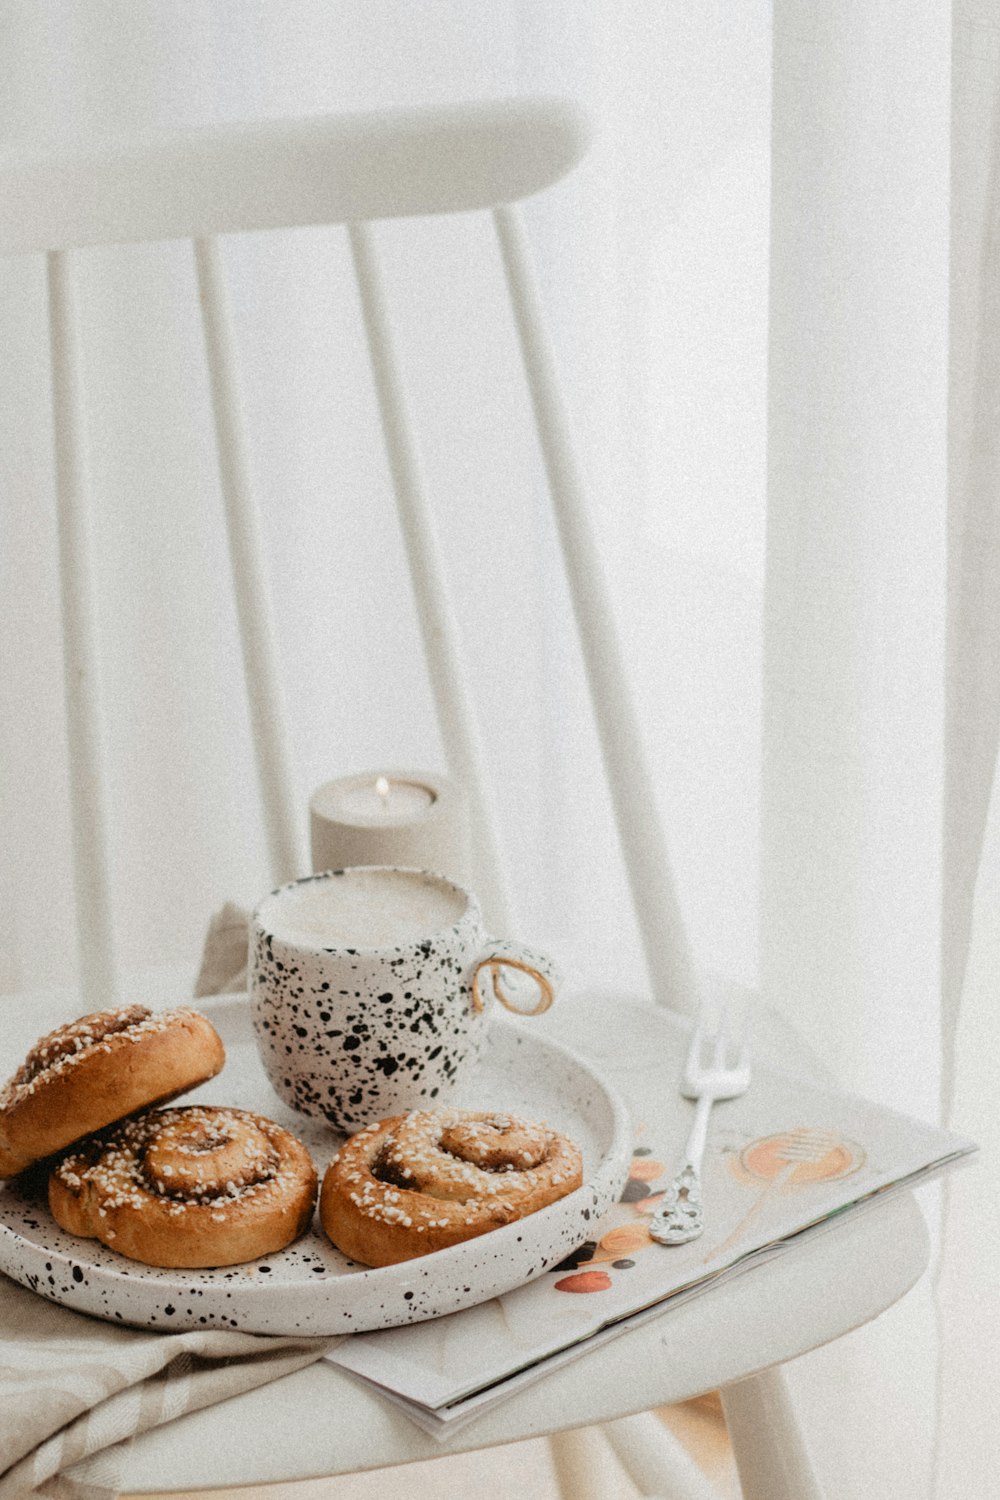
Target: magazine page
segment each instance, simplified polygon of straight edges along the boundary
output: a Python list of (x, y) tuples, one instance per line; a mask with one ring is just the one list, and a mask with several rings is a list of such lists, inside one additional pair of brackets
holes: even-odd
[(631, 1173), (620, 1200), (572, 1255), (541, 1277), (499, 1298), (429, 1322), (350, 1337), (329, 1355), (332, 1362), (415, 1404), (440, 1413), (562, 1353), (582, 1350), (595, 1336), (650, 1308), (660, 1312), (673, 1296), (692, 1293), (770, 1249), (794, 1244), (794, 1236), (897, 1185), (915, 1181), (975, 1150), (972, 1142), (860, 1099), (758, 1065), (750, 1091), (713, 1109), (702, 1175), (706, 1224), (703, 1236), (686, 1244), (666, 1247), (650, 1238), (649, 1221), (679, 1163), (692, 1108), (667, 1081), (680, 1075), (684, 1035), (668, 1028), (666, 1039), (676, 1055), (666, 1062), (660, 1048), (633, 1054), (609, 1078), (629, 1104), (635, 1142)]

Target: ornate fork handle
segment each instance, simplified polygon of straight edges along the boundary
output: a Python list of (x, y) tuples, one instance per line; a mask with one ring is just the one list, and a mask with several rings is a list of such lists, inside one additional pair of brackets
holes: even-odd
[(705, 1146), (709, 1113), (714, 1102), (713, 1094), (703, 1094), (698, 1100), (694, 1119), (685, 1152), (684, 1165), (665, 1191), (660, 1205), (650, 1222), (649, 1230), (650, 1236), (662, 1244), (673, 1245), (681, 1244), (700, 1236), (704, 1227), (700, 1170)]
[(650, 1221), (649, 1232), (652, 1238), (665, 1245), (681, 1244), (698, 1237), (703, 1232), (703, 1203), (699, 1168), (687, 1161), (684, 1166), (665, 1191), (660, 1205)]

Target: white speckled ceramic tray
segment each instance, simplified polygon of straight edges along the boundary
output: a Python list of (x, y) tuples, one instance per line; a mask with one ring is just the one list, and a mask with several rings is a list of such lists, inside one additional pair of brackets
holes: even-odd
[[(315, 1219), (312, 1230), (286, 1251), (246, 1265), (207, 1271), (160, 1270), (129, 1261), (95, 1242), (66, 1235), (52, 1220), (43, 1197), (20, 1181), (0, 1185), (0, 1270), (49, 1299), (100, 1318), (162, 1330), (215, 1327), (274, 1334), (336, 1335), (425, 1321), (487, 1300), (543, 1274), (588, 1236), (588, 1227), (614, 1203), (627, 1177), (633, 1145), (624, 1106), (590, 1066), (571, 1053), (531, 1032), (531, 1023), (499, 1017), (492, 1028), (478, 1073), (454, 1102), (475, 1109), (503, 1109), (545, 1122), (577, 1141), (584, 1156), (584, 1185), (568, 1197), (526, 1218), (455, 1247), (396, 1266), (370, 1270), (349, 1261), (328, 1241)], [(292, 1112), (272, 1092), (258, 1058), (243, 996), (196, 1002), (224, 1039), (227, 1058), (222, 1074), (183, 1100), (251, 1109), (287, 1126), (308, 1145), (321, 1175), (341, 1140), (330, 1128)]]

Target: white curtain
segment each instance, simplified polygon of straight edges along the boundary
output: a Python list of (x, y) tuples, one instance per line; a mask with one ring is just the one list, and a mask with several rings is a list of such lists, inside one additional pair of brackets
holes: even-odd
[(878, 1098), (962, 1129), (984, 1145), (982, 1165), (922, 1198), (934, 1239), (933, 1274), (897, 1308), (854, 1337), (803, 1362), (800, 1374), (828, 1474), (841, 1455), (836, 1493), (959, 1496), (991, 1492), (996, 1468), (986, 1435), (997, 1424), (996, 1171), (988, 1059), (996, 1055), (997, 835), (991, 797), (997, 753), (998, 572), (996, 153), (1000, 8), (993, 4), (775, 2), (774, 35), (767, 586), (765, 592), (765, 719), (762, 796), (762, 987), (792, 1015), (803, 1016), (847, 1083)]
[[(224, 0), (0, 0), (0, 144), (212, 121), (543, 92), (575, 95), (595, 116), (595, 148), (580, 170), (526, 210), (697, 964), (764, 989), (855, 1089), (996, 1145), (989, 1058), (996, 1056), (1000, 819), (993, 783), (1000, 701), (998, 545), (997, 123), (1000, 0), (759, 0), (691, 6), (680, 0), (435, 0), (429, 4)], [(210, 912), (268, 888), (188, 252), (170, 245), (86, 254), (83, 269), (119, 961), (128, 983), (190, 985)], [(581, 984), (646, 984), (529, 425), (487, 225), (476, 216), (451, 224), (380, 229), (410, 395), (476, 692), (522, 935), (549, 944)], [(442, 763), (391, 500), (343, 235), (312, 232), (237, 238), (226, 247), (302, 802), (327, 777), (384, 765)], [(923, 1201), (935, 1234), (935, 1275), (873, 1326), (798, 1363), (795, 1389), (831, 1496), (986, 1496), (993, 1484), (989, 1434), (997, 1429), (996, 1156)], [(75, 956), (48, 409), (42, 265), (27, 256), (0, 281), (3, 647), (0, 651), (0, 808), (5, 846), (0, 986), (10, 992), (69, 983)]]

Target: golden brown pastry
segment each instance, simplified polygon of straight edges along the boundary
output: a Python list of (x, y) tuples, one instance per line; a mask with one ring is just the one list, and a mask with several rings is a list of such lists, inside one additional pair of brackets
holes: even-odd
[(49, 1179), (49, 1207), (58, 1224), (72, 1234), (96, 1239), (125, 1256), (152, 1266), (187, 1268), (227, 1266), (258, 1258), (286, 1247), (308, 1227), (315, 1200), (318, 1176), (308, 1151), (293, 1135), (267, 1118), (240, 1109), (192, 1105), (148, 1112), (125, 1121), (80, 1145), (56, 1166)]
[(40, 1038), (16, 1073), (0, 1090), (0, 1178), (9, 1178), (39, 1160), (136, 1111), (170, 1100), (216, 1075), (223, 1066), (225, 1054), (221, 1040), (210, 1023), (193, 1009), (182, 1008), (156, 1013), (139, 1004), (86, 1015)]
[(471, 1239), (543, 1208), (578, 1188), (582, 1181), (582, 1157), (577, 1145), (556, 1132), (506, 1113), (444, 1109), (391, 1117), (358, 1131), (338, 1152), (324, 1175), (320, 1199), (320, 1220), (329, 1238), (347, 1256), (371, 1267), (395, 1264)]

